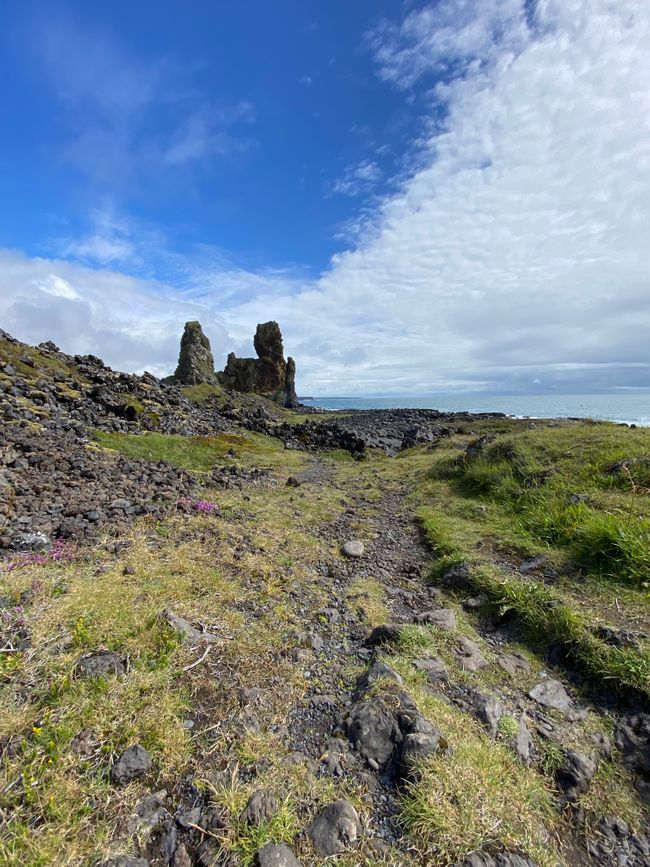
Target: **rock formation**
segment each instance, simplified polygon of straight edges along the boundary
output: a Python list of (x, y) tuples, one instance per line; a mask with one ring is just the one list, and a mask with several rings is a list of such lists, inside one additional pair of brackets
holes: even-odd
[(285, 362), (282, 337), (277, 321), (271, 321), (257, 325), (254, 341), (254, 345), (258, 358), (237, 358), (233, 352), (229, 354), (225, 368), (219, 379), (227, 388), (242, 392), (252, 392), (263, 395), (288, 408), (297, 406), (298, 402), (295, 390), (295, 362), (291, 357)]
[(178, 365), (172, 379), (175, 382), (183, 385), (214, 384), (218, 382), (214, 367), (214, 360), (209, 340), (204, 334), (199, 321), (189, 321), (185, 325), (181, 341)]

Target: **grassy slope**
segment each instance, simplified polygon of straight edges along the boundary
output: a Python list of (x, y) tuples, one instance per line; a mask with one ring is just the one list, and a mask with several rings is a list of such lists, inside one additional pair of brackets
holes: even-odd
[[(107, 780), (112, 756), (131, 743), (142, 742), (153, 754), (158, 787), (171, 785), (185, 773), (198, 774), (229, 818), (227, 845), (247, 862), (265, 839), (293, 839), (319, 804), (336, 797), (350, 797), (363, 813), (363, 792), (352, 781), (308, 776), (302, 768), (283, 765), (284, 748), (270, 730), (305, 690), (301, 669), (276, 651), (293, 646), (304, 604), (316, 610), (323, 605), (323, 587), (311, 566), (336, 549), (316, 532), (322, 522), (334, 518), (357, 492), (371, 503), (358, 513), (360, 534), (387, 487), (408, 485), (430, 539), (445, 563), (462, 558), (476, 563), (477, 586), (500, 603), (523, 587), (550, 593), (544, 585), (503, 574), (489, 565), (496, 551), (504, 561), (543, 551), (563, 567), (577, 560), (569, 539), (552, 545), (531, 531), (513, 493), (515, 483), (479, 491), (470, 486), (455, 458), (468, 437), (449, 442), (436, 451), (412, 450), (392, 460), (378, 453), (360, 465), (342, 454), (328, 455), (338, 484), (285, 488), (284, 479), (305, 465), (305, 457), (259, 435), (186, 438), (148, 434), (140, 436), (99, 435), (99, 442), (133, 456), (167, 460), (203, 473), (215, 464), (237, 463), (273, 467), (275, 481), (266, 487), (203, 492), (221, 505), (221, 515), (176, 515), (164, 521), (141, 520), (134, 529), (126, 549), (114, 555), (101, 545), (75, 562), (27, 567), (1, 576), (4, 590), (14, 596), (29, 588), (35, 596), (22, 613), (33, 636), (30, 649), (2, 657), (0, 738), (12, 744), (0, 778), (0, 806), (7, 820), (0, 837), (0, 863), (81, 864), (95, 854), (124, 850), (124, 840), (113, 840), (114, 828), (152, 788), (135, 783), (118, 791)], [(461, 671), (446, 636), (425, 627), (406, 627), (390, 662), (401, 672), (421, 709), (452, 738), (456, 748), (451, 759), (430, 761), (420, 782), (403, 796), (403, 818), (419, 859), (444, 865), (495, 839), (525, 848), (543, 864), (553, 860), (558, 822), (549, 809), (552, 786), (542, 772), (561, 759), (544, 744), (544, 768), (522, 769), (512, 752), (507, 730), (492, 742), (471, 717), (428, 692), (423, 676), (410, 665), (413, 657), (435, 652), (445, 658), (455, 679), (484, 689), (497, 684), (496, 666), (476, 675)], [(633, 497), (637, 515), (646, 516), (644, 494), (607, 485), (596, 471), (604, 459), (644, 452), (648, 435), (606, 428), (606, 455), (592, 427), (531, 431), (501, 423), (504, 438), (521, 439), (522, 451), (546, 469), (559, 467), (568, 485), (617, 515)], [(588, 622), (647, 617), (647, 593), (632, 574), (622, 577), (592, 562), (577, 582), (573, 571), (553, 591), (577, 620), (578, 637), (586, 640)], [(621, 767), (605, 765), (585, 802), (588, 817), (613, 808), (636, 827), (641, 814)], [(180, 645), (157, 616), (165, 606), (223, 636), (204, 664), (184, 672), (199, 656)], [(79, 654), (104, 646), (129, 656), (129, 676), (89, 682), (70, 676)], [(283, 808), (271, 826), (255, 834), (237, 819), (252, 789), (267, 786), (284, 794)], [(237, 714), (236, 686), (266, 689), (258, 714), (264, 732), (235, 740), (221, 724)], [(387, 617), (381, 585), (358, 580), (348, 594), (361, 600), (367, 624), (376, 625)], [(212, 784), (211, 771), (233, 761), (244, 767), (268, 758), (270, 767), (250, 783)], [(525, 597), (517, 612), (542, 643), (557, 634), (546, 614), (535, 627), (535, 606)], [(562, 502), (563, 486), (547, 475), (535, 488), (551, 502)], [(479, 641), (470, 617), (460, 615), (458, 631)], [(85, 756), (74, 749), (79, 731), (92, 733)], [(530, 684), (544, 663), (531, 653)], [(579, 736), (601, 730), (601, 723), (590, 718)], [(355, 855), (339, 863), (374, 863)], [(590, 469), (582, 474), (584, 453), (590, 453)]]

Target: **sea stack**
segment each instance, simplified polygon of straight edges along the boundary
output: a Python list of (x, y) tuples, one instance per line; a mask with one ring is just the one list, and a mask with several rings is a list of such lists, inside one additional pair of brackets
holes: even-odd
[(204, 334), (199, 321), (188, 321), (185, 325), (181, 340), (178, 364), (172, 380), (182, 385), (216, 384), (218, 380), (214, 368), (214, 360), (209, 340)]
[(242, 392), (252, 392), (265, 396), (286, 407), (291, 408), (298, 405), (295, 389), (295, 361), (291, 358), (285, 360), (281, 331), (277, 322), (271, 321), (258, 324), (254, 338), (254, 345), (258, 358), (239, 358), (233, 353), (229, 354), (225, 370), (220, 375), (220, 380), (227, 388)]

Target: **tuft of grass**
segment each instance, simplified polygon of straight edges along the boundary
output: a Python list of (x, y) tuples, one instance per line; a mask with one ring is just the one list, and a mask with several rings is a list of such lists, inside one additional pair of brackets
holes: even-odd
[(506, 847), (526, 854), (543, 867), (557, 865), (557, 855), (552, 835), (547, 829), (553, 826), (551, 800), (541, 778), (532, 771), (520, 765), (505, 746), (490, 740), (475, 730), (462, 731), (460, 738), (453, 738), (452, 711), (446, 710), (446, 720), (439, 723), (452, 742), (453, 752), (451, 756), (433, 756), (421, 763), (419, 779), (405, 790), (401, 798), (401, 819), (406, 831), (428, 862), (444, 866), (457, 863), (473, 852), (485, 849)]

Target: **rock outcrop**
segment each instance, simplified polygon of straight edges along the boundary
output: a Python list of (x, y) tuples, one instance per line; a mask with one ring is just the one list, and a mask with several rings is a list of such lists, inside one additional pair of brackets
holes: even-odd
[(219, 381), (214, 369), (214, 360), (209, 340), (203, 332), (200, 323), (195, 320), (186, 322), (181, 340), (178, 366), (171, 380), (182, 385), (215, 384)]
[(258, 358), (239, 358), (233, 353), (229, 353), (225, 369), (219, 376), (221, 383), (230, 389), (241, 392), (253, 392), (267, 397), (287, 408), (292, 408), (298, 405), (295, 389), (295, 361), (291, 358), (285, 360), (281, 331), (276, 321), (258, 324), (254, 338), (254, 345)]

